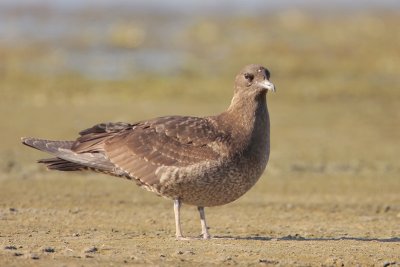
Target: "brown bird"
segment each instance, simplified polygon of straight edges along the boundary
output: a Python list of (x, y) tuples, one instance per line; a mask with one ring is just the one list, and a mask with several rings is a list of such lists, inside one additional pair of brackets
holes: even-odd
[(217, 116), (201, 117), (169, 116), (133, 123), (102, 123), (82, 131), (76, 141), (52, 141), (33, 138), (22, 138), (23, 144), (51, 154), (54, 158), (38, 160), (52, 170), (69, 171), (92, 170), (132, 180), (138, 185), (161, 196), (174, 200), (174, 207), (177, 239), (183, 239), (180, 222), (180, 211), (181, 203), (197, 206), (200, 214), (203, 239), (210, 238), (205, 218), (204, 207), (218, 206), (232, 202), (248, 191), (257, 181), (262, 174), (268, 162), (270, 149), (270, 124), (266, 101), (267, 91), (275, 91), (274, 85), (269, 81), (270, 75), (268, 70), (260, 65), (253, 64), (243, 68), (235, 78), (234, 96), (228, 109)]

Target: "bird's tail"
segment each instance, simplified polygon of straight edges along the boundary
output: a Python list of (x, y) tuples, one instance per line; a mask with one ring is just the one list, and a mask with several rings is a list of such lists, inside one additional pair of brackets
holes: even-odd
[(59, 152), (59, 148), (67, 149), (71, 149), (72, 145), (73, 145), (74, 141), (57, 141), (45, 140), (36, 138), (26, 137), (22, 137), (21, 140), (23, 144), (36, 149), (52, 154), (55, 154)]
[(77, 153), (71, 149), (75, 141), (53, 141), (27, 137), (29, 138), (21, 138), (22, 143), (27, 146), (52, 154), (56, 158), (42, 159), (37, 162), (40, 163), (45, 164), (47, 168), (51, 170), (70, 171), (76, 171), (88, 169), (109, 173), (113, 172), (115, 166), (101, 153)]
[(41, 163), (45, 165), (47, 169), (51, 170), (66, 171), (78, 171), (90, 169), (88, 167), (72, 162), (59, 158), (47, 158), (49, 159), (44, 159), (38, 160), (38, 163)]
[[(46, 140), (35, 138), (25, 137), (20, 139), (23, 144), (36, 149), (55, 155), (59, 154), (59, 148), (66, 149), (71, 149), (74, 142), (72, 141), (56, 141)], [(56, 158), (42, 159), (37, 162), (44, 164), (49, 170), (70, 171), (77, 171), (87, 169), (86, 167), (80, 164), (73, 162), (57, 157)]]

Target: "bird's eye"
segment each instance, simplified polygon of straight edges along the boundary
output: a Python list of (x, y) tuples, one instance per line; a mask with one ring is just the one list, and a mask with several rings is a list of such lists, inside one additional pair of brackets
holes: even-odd
[(265, 70), (265, 74), (268, 80), (269, 78), (270, 80), (270, 73), (266, 68)]
[(244, 76), (247, 80), (251, 82), (254, 78), (254, 75), (250, 73), (245, 73)]

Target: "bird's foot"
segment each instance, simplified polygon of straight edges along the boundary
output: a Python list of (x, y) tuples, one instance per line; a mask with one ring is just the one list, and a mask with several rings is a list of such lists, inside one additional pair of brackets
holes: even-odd
[(203, 239), (211, 239), (211, 235), (208, 233), (202, 233), (201, 235)]
[(208, 234), (201, 234), (200, 236), (196, 237), (188, 237), (180, 236), (176, 236), (176, 240), (182, 241), (193, 240), (204, 240), (211, 239), (211, 236)]
[(192, 240), (192, 238), (181, 236), (176, 236), (176, 240), (183, 241), (188, 240)]

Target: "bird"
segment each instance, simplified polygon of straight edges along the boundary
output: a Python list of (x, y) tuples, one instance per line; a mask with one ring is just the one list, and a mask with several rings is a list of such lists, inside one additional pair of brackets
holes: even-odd
[(223, 205), (236, 200), (248, 191), (258, 180), (266, 168), (270, 152), (270, 120), (267, 105), (267, 93), (276, 91), (274, 84), (270, 80), (270, 71), (260, 64), (251, 64), (244, 67), (235, 77), (233, 97), (228, 109), (217, 115), (201, 117), (185, 116), (166, 116), (133, 123), (117, 122), (101, 123), (79, 132), (79, 137), (73, 141), (54, 141), (29, 137), (21, 138), (22, 144), (52, 154), (52, 158), (38, 160), (50, 170), (67, 171), (90, 170), (128, 179), (133, 181), (141, 187), (173, 201), (175, 220), (176, 239), (186, 239), (181, 230), (180, 212), (182, 203), (197, 207), (200, 216), (201, 228), (200, 239), (210, 239), (204, 208)]

